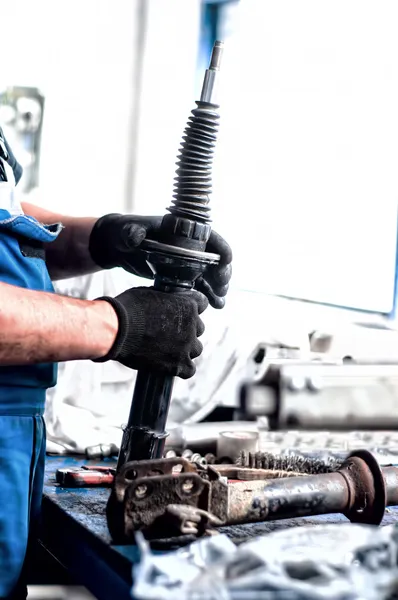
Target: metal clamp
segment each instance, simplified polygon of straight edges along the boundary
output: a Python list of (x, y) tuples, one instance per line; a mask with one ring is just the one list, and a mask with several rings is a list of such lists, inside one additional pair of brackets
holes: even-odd
[[(226, 483), (220, 475), (210, 467), (204, 468), (180, 457), (146, 461), (134, 461), (124, 464), (116, 475), (112, 492), (107, 507), (108, 526), (114, 540), (121, 543), (132, 539), (136, 530), (145, 529), (147, 536), (159, 538), (183, 534), (188, 529), (192, 529), (192, 523), (196, 523), (195, 527), (196, 533), (203, 532), (208, 523), (221, 525), (223, 521), (214, 514), (214, 507), (220, 488), (224, 488), (225, 504), (228, 492)], [(177, 520), (176, 517), (178, 513), (177, 506), (181, 509)], [(195, 509), (195, 513), (190, 509)]]

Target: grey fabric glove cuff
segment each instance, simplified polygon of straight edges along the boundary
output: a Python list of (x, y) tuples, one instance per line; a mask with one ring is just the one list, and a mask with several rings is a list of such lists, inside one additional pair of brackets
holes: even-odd
[(131, 301), (131, 312), (135, 314), (133, 327), (131, 327), (131, 318), (126, 307), (118, 299), (111, 297), (106, 296), (95, 299), (108, 302), (114, 309), (117, 315), (119, 322), (119, 329), (114, 344), (106, 356), (94, 360), (94, 362), (106, 362), (110, 360), (118, 360), (126, 354), (132, 354), (138, 351), (145, 331), (145, 316), (139, 311), (134, 311), (134, 300)]

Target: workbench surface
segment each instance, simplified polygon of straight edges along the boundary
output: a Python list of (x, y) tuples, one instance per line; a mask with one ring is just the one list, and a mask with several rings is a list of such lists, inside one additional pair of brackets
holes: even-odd
[[(65, 489), (55, 483), (55, 472), (61, 468), (74, 468), (89, 464), (113, 466), (114, 462), (87, 461), (80, 457), (48, 456), (47, 460), (43, 502), (43, 531), (41, 541), (48, 551), (69, 570), (78, 584), (86, 586), (99, 600), (108, 600), (112, 598), (123, 600), (130, 598), (132, 565), (140, 559), (136, 546), (117, 546), (112, 544), (107, 525), (105, 511), (110, 488)], [(241, 541), (254, 536), (289, 527), (313, 524), (338, 523), (346, 521), (345, 517), (338, 515), (300, 518), (280, 521), (225, 527), (220, 530), (232, 539)], [(383, 525), (391, 524), (398, 521), (398, 510), (394, 508), (387, 509)]]

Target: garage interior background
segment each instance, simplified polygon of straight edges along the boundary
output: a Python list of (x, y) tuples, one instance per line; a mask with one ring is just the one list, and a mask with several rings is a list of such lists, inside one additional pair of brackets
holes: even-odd
[[(315, 0), (229, 0), (225, 1), (169, 0), (96, 0), (51, 2), (46, 0), (0, 0), (3, 46), (9, 49), (0, 71), (0, 89), (23, 85), (39, 89), (45, 100), (40, 156), (40, 184), (28, 192), (29, 200), (58, 211), (76, 215), (101, 215), (110, 211), (162, 214), (171, 198), (177, 151), (186, 120), (199, 93), (202, 76), (214, 38), (226, 41), (219, 97), (222, 120), (214, 168), (213, 227), (229, 240), (234, 250), (234, 279), (226, 311), (206, 311), (205, 351), (198, 364), (198, 375), (190, 382), (177, 382), (171, 420), (197, 419), (212, 406), (234, 402), (236, 385), (258, 342), (281, 342), (301, 353), (308, 352), (308, 333), (314, 329), (343, 327), (348, 340), (347, 323), (360, 322), (395, 326), (397, 233), (398, 81), (398, 41), (395, 30), (398, 6), (393, 0), (387, 0), (376, 9), (373, 0), (336, 0), (332, 3)], [(119, 365), (98, 365), (76, 362), (61, 366), (59, 385), (50, 392), (48, 414), (49, 440), (68, 450), (78, 450), (95, 443), (118, 440), (136, 375)], [(117, 270), (57, 283), (58, 292), (90, 298), (113, 293), (139, 282), (131, 276)], [(357, 349), (366, 354), (386, 354), (385, 348), (376, 351), (374, 334), (357, 332)], [(30, 161), (23, 135), (18, 140), (21, 161)], [(326, 308), (324, 304), (356, 309), (349, 311)], [(313, 301), (309, 303), (285, 300), (281, 296)], [(398, 346), (395, 336), (388, 350)]]
[(393, 0), (388, 0), (376, 11), (372, 0), (327, 3), (314, 0), (270, 2), (255, 0), (203, 2), (196, 0), (120, 0), (116, 6), (110, 0), (57, 2), (17, 0), (11, 3), (2, 1), (2, 40), (10, 52), (1, 67), (0, 88), (15, 85), (38, 87), (46, 98), (41, 149), (40, 189), (35, 191), (35, 201), (59, 211), (98, 215), (111, 210), (162, 213), (171, 194), (176, 153), (193, 97), (198, 96), (201, 73), (215, 36), (225, 38), (226, 48), (220, 95), (222, 126), (215, 167), (214, 226), (232, 241), (235, 253), (235, 286), (385, 313), (393, 311), (397, 222), (395, 177), (398, 125), (397, 105), (398, 85), (395, 64), (398, 43), (393, 28), (398, 9)]

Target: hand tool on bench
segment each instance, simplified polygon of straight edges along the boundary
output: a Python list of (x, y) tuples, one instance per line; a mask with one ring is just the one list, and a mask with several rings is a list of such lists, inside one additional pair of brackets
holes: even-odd
[(84, 465), (80, 468), (61, 468), (56, 471), (56, 482), (62, 487), (69, 487), (73, 488), (78, 487), (88, 487), (95, 486), (108, 487), (112, 485), (115, 477), (116, 469), (111, 467), (99, 466), (92, 466)]
[[(223, 52), (223, 42), (215, 42), (209, 67), (206, 71), (200, 100), (196, 102), (197, 106), (192, 112), (185, 130), (179, 156), (174, 198), (162, 222), (161, 229), (156, 241), (147, 239), (142, 242), (141, 247), (154, 274), (154, 288), (169, 293), (183, 292), (192, 288), (195, 282), (204, 272), (208, 265), (217, 264), (220, 257), (205, 250), (211, 233), (209, 199), (211, 191), (211, 177), (212, 157), (216, 140), (219, 117), (214, 99), (215, 86)], [(128, 461), (159, 458), (163, 456), (166, 434), (165, 429), (173, 386), (173, 377), (149, 371), (139, 370), (137, 377), (128, 422), (124, 430), (118, 462), (117, 471)]]

